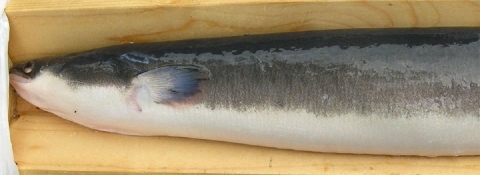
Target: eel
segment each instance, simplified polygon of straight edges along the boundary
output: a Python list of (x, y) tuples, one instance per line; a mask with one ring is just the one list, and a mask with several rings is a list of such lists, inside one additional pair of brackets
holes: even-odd
[(20, 96), (37, 107), (66, 119), (93, 129), (129, 135), (187, 137), (277, 148), (319, 152), (395, 155), (441, 156), (480, 155), (480, 28), (429, 28), (425, 29), (368, 29), (296, 32), (148, 43), (118, 45), (59, 56), (54, 56), (36, 59), (15, 65), (10, 71), (11, 84)]

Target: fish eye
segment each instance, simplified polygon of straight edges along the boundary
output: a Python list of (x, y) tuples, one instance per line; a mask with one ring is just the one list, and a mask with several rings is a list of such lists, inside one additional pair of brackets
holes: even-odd
[(29, 73), (31, 73), (34, 67), (34, 62), (32, 61), (30, 61), (26, 63), (25, 64), (23, 68), (23, 71), (28, 74)]

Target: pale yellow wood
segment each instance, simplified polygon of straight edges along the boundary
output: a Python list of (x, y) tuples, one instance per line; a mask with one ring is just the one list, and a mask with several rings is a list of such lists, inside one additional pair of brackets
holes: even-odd
[(21, 61), (44, 56), (62, 54), (116, 44), (145, 42), (251, 34), (279, 32), (356, 28), (450, 27), (455, 26), (480, 26), (480, 0), (475, 0), (415, 0), (411, 1), (397, 0), (370, 1), (354, 0), (254, 0), (235, 0), (231, 1), (217, 0), (133, 0), (129, 1), (103, 0), (68, 1), (60, 0), (11, 0), (6, 12), (11, 24), (10, 56), (15, 63)]
[[(9, 92), (8, 101), (8, 116), (7, 116), (9, 123), (14, 116), (15, 116), (16, 110), (16, 99), (13, 88), (10, 85), (9, 89), (8, 94)], [(9, 70), (12, 65), (11, 59), (8, 58), (8, 66)]]
[(82, 174), (95, 172), (101, 174), (123, 173), (130, 174), (153, 173), (170, 173), (174, 174), (191, 173), (289, 174), (316, 174), (320, 173), (331, 174), (436, 174), (478, 174), (480, 170), (480, 157), (441, 157), (437, 158), (413, 157), (374, 156), (364, 155), (328, 154), (275, 149), (220, 142), (180, 138), (162, 137), (140, 137), (119, 135), (91, 130), (42, 111), (19, 99), (18, 104), (18, 110), (20, 117), (11, 124), (12, 141), (16, 162), (22, 174)]
[(8, 113), (8, 119), (9, 123), (15, 116), (16, 112), (16, 100), (17, 98), (15, 96), (14, 91), (12, 87), (9, 87), (9, 101), (8, 106), (9, 104)]

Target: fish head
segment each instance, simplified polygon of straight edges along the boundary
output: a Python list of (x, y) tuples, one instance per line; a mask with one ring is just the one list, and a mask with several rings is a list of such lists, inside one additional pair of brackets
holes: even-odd
[(44, 97), (46, 94), (42, 91), (48, 86), (48, 82), (39, 81), (40, 77), (42, 77), (44, 71), (47, 67), (45, 61), (39, 60), (34, 60), (22, 63), (16, 65), (10, 69), (9, 80), (10, 78), (10, 83), (18, 94), (23, 98), (28, 100), (33, 104), (38, 106), (42, 104), (46, 101)]
[(30, 61), (18, 64), (11, 69), (10, 72), (10, 76), (11, 80), (15, 83), (19, 82), (20, 83), (27, 83), (31, 81), (32, 79), (38, 75), (42, 66), (43, 65), (37, 65), (35, 64), (39, 61), (33, 60), (31, 61)]

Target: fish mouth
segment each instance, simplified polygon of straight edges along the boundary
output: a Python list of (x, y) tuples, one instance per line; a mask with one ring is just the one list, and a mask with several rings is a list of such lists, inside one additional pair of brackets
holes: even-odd
[(29, 83), (33, 80), (32, 79), (23, 77), (23, 76), (15, 74), (15, 72), (13, 72), (9, 74), (10, 82), (13, 83)]

